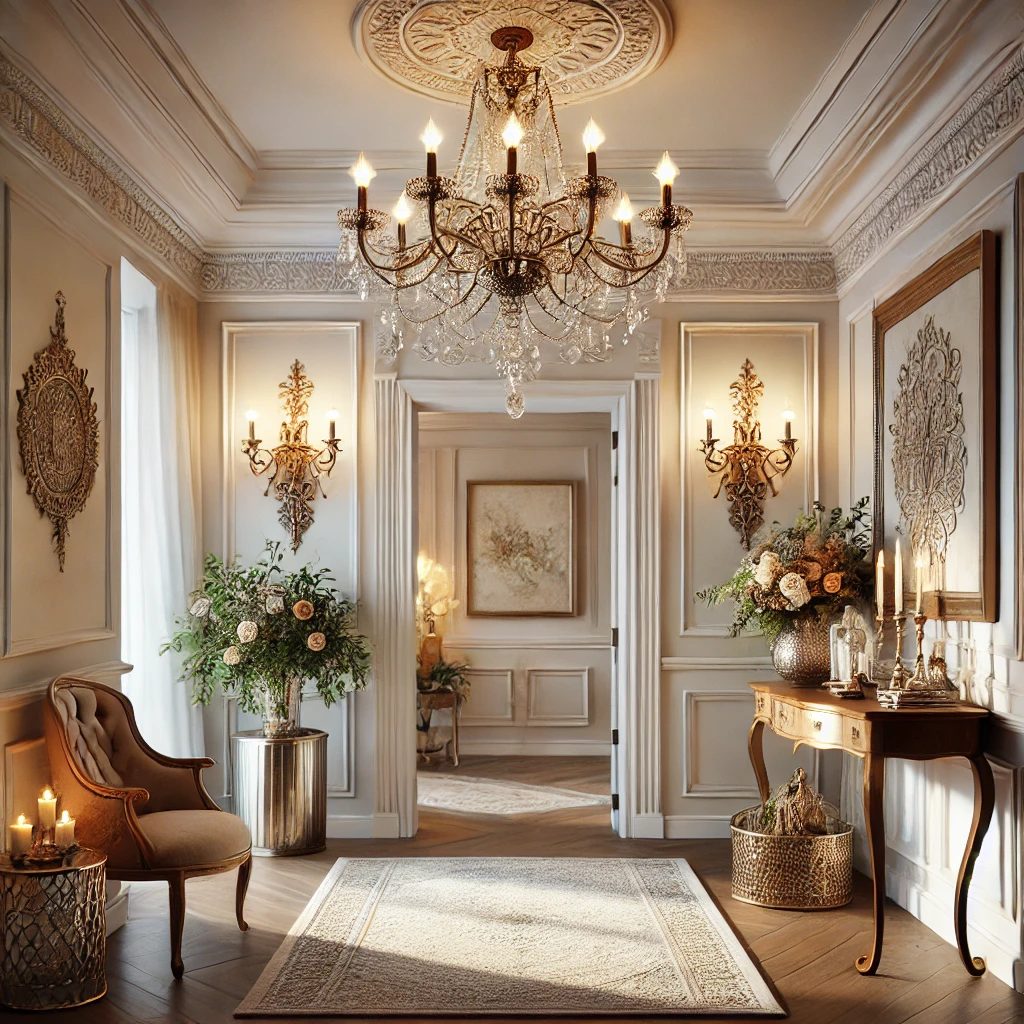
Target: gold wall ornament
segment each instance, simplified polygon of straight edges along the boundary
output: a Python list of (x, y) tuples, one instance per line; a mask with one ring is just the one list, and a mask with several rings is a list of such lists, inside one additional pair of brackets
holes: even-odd
[(321, 474), (330, 475), (341, 447), (336, 435), (336, 413), (329, 413), (329, 438), (323, 441), (324, 448), (318, 449), (308, 443), (308, 403), (314, 389), (313, 383), (304, 373), (304, 366), (297, 358), (292, 365), (289, 377), (278, 385), (287, 418), (281, 423), (279, 444), (271, 450), (259, 448), (263, 441), (255, 437), (255, 413), (248, 413), (249, 435), (241, 450), (248, 456), (251, 472), (257, 476), (269, 474), (269, 481), (264, 494), (268, 495), (272, 489), (281, 507), (278, 518), (290, 535), (293, 553), (301, 545), (303, 535), (314, 520), (312, 503), (318, 492), (326, 499), (320, 478)]
[(52, 536), (61, 572), (65, 571), (65, 543), (69, 521), (84, 507), (93, 487), (99, 463), (99, 428), (93, 388), (86, 385), (87, 371), (75, 365), (75, 352), (69, 348), (65, 330), (65, 297), (59, 290), (55, 297), (56, 305), (55, 326), (50, 328), (51, 343), (35, 355), (33, 363), (23, 375), (24, 387), (17, 391), (18, 404), (17, 431), (20, 453), (28, 490), (41, 514), (49, 517), (53, 527)]
[(764, 392), (763, 382), (754, 372), (753, 364), (747, 358), (741, 368), (740, 375), (730, 386), (735, 417), (733, 444), (718, 450), (718, 439), (712, 437), (713, 422), (711, 414), (706, 414), (706, 439), (700, 444), (706, 467), (714, 484), (713, 497), (717, 499), (724, 485), (726, 498), (730, 506), (729, 521), (740, 534), (743, 547), (749, 551), (752, 537), (763, 523), (763, 502), (770, 496), (778, 496), (776, 480), (786, 474), (792, 466), (797, 449), (797, 440), (791, 437), (792, 413), (784, 413), (785, 437), (779, 440), (780, 448), (771, 450), (761, 443), (761, 425), (757, 417), (758, 403)]

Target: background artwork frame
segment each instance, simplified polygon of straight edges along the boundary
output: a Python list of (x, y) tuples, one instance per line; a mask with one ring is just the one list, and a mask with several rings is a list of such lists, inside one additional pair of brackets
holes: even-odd
[[(874, 413), (874, 546), (876, 553), (884, 545), (891, 550), (898, 536), (903, 546), (908, 607), (915, 584), (914, 550), (943, 552), (928, 571), (926, 589), (935, 590), (936, 614), (945, 619), (994, 622), (998, 616), (998, 538), (997, 463), (998, 423), (996, 237), (987, 229), (969, 238), (877, 306), (873, 313)], [(926, 416), (933, 429), (925, 445), (919, 428)], [(943, 395), (939, 407), (922, 402), (924, 396)]]
[(466, 560), (467, 616), (512, 618), (569, 617), (577, 615), (577, 530), (578, 482), (565, 480), (467, 481), (466, 528)]

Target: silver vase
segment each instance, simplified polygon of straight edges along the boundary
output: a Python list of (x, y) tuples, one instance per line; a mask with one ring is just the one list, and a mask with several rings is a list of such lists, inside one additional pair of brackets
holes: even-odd
[(830, 622), (828, 618), (813, 614), (795, 617), (770, 648), (774, 668), (780, 677), (798, 686), (818, 686), (831, 677)]
[(296, 676), (290, 676), (285, 683), (283, 693), (279, 686), (269, 687), (264, 691), (263, 733), (266, 738), (278, 738), (296, 736), (299, 731), (299, 707), (301, 699), (302, 680)]

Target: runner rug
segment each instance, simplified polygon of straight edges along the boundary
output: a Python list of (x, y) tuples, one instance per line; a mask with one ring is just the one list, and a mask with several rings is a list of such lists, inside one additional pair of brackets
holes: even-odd
[(467, 776), (420, 772), (417, 776), (418, 805), (458, 813), (508, 816), (587, 807), (611, 806), (611, 798), (607, 795), (589, 794), (572, 790)]
[(665, 859), (487, 858), (338, 859), (249, 995), (235, 1011), (235, 1017), (385, 1015), (729, 1015), (786, 1016), (784, 1011), (686, 860)]

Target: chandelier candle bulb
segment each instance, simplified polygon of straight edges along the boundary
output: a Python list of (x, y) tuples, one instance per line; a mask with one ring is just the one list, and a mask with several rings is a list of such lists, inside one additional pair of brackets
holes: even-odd
[(443, 137), (431, 117), (420, 139), (425, 147), (427, 158), (426, 174), (428, 178), (437, 177), (437, 149)]
[(704, 409), (704, 415), (706, 427), (706, 439), (709, 444), (713, 441), (713, 421), (714, 413), (712, 408), (709, 406)]
[(597, 174), (597, 149), (605, 140), (604, 134), (591, 117), (586, 126), (583, 135), (583, 140), (587, 155), (587, 175), (594, 178)]
[(370, 182), (376, 173), (361, 151), (358, 161), (349, 170), (357, 186), (357, 207), (359, 211), (365, 212), (367, 208), (368, 188)]
[(246, 419), (248, 423), (249, 437), (249, 442), (255, 442), (255, 422), (258, 417), (258, 413), (254, 410), (249, 409), (246, 413)]
[(331, 441), (336, 440), (336, 425), (339, 414), (337, 410), (331, 409), (326, 414), (329, 424), (329, 438)]
[(74, 837), (75, 819), (71, 818), (68, 811), (64, 809), (60, 820), (56, 822), (55, 831), (55, 844), (58, 848), (63, 849), (73, 846), (75, 841)]
[(53, 829), (56, 822), (56, 808), (57, 800), (53, 795), (51, 790), (47, 788), (38, 800), (38, 816), (40, 828), (43, 830)]
[(614, 215), (614, 219), (619, 222), (620, 228), (620, 240), (622, 248), (627, 248), (632, 244), (631, 231), (631, 220), (633, 216), (633, 210), (628, 195), (624, 191), (621, 196), (619, 205)]
[(792, 422), (795, 415), (792, 410), (787, 409), (782, 412), (782, 418), (784, 422), (784, 436), (787, 441), (792, 440)]
[(666, 208), (672, 206), (672, 186), (675, 178), (679, 172), (679, 168), (675, 165), (667, 151), (665, 151), (657, 167), (653, 173), (658, 180), (662, 188), (662, 206)]
[(903, 566), (901, 546), (898, 537), (896, 541), (895, 556), (894, 583), (895, 615), (902, 615), (904, 607), (903, 598)]
[(518, 154), (517, 149), (522, 140), (524, 133), (523, 129), (516, 115), (512, 113), (509, 118), (502, 133), (502, 139), (507, 148), (507, 175), (515, 175), (517, 171)]
[(885, 561), (884, 550), (880, 550), (876, 562), (876, 595), (877, 617), (879, 621), (884, 620), (884, 591)]
[[(406, 224), (412, 214), (412, 210), (407, 200), (404, 190), (400, 195), (398, 201), (393, 209), (392, 214), (397, 224), (397, 232), (398, 246), (400, 250), (405, 249), (407, 244), (406, 231)], [(436, 173), (436, 164), (434, 169)]]
[(27, 822), (24, 814), (19, 814), (17, 820), (9, 826), (8, 852), (13, 857), (27, 854), (31, 850), (33, 837), (31, 823)]

